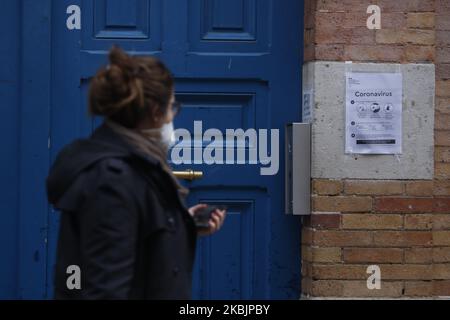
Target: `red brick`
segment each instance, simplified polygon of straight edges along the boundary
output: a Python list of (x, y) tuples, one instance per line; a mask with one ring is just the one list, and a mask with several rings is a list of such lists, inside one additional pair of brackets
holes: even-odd
[[(450, 63), (446, 63), (448, 64), (437, 64), (436, 67), (436, 77), (443, 80), (446, 79), (446, 80), (450, 79)], [(449, 112), (448, 108), (447, 110), (441, 110), (437, 109), (440, 112), (447, 113)]]
[(428, 231), (375, 231), (373, 240), (374, 246), (380, 247), (402, 247), (421, 246), (425, 247), (427, 246), (431, 246), (433, 242), (433, 234)]
[(311, 1), (309, 0), (304, 2), (304, 7), (305, 13), (310, 14), (314, 14), (317, 9), (317, 2), (315, 1)]
[(433, 12), (427, 12), (423, 13), (408, 13), (407, 16), (407, 27), (410, 28), (417, 28), (421, 29), (430, 28), (434, 28), (435, 26), (435, 13)]
[(386, 45), (370, 45), (354, 44), (352, 45), (345, 45), (345, 50), (344, 54), (345, 60), (356, 61), (372, 61), (395, 62), (399, 61), (403, 58), (404, 54), (404, 49), (401, 47)]
[(436, 246), (450, 246), (450, 231), (434, 231), (433, 234), (433, 244)]
[(436, 61), (439, 63), (450, 63), (450, 48), (446, 47), (436, 48)]
[(403, 12), (431, 12), (435, 10), (435, 0), (416, 0), (400, 1), (380, 0), (379, 2), (381, 7), (386, 10), (398, 11)]
[(406, 194), (409, 196), (432, 196), (434, 193), (434, 181), (412, 181), (410, 182), (406, 182)]
[(352, 34), (350, 29), (345, 29), (341, 27), (337, 27), (333, 25), (328, 25), (316, 30), (315, 35), (315, 42), (319, 44), (341, 44), (350, 43)]
[[(406, 28), (407, 24), (407, 17), (405, 13), (401, 12), (383, 12), (382, 15), (381, 27), (384, 29), (384, 28), (389, 29), (402, 29)], [(365, 20), (365, 24), (367, 22), (366, 18)]]
[(342, 28), (344, 27), (328, 24), (316, 29), (315, 35), (315, 39), (316, 43), (321, 44), (375, 44), (375, 36), (372, 30), (368, 30), (367, 28)]
[(312, 271), (313, 265), (310, 263), (303, 263), (301, 273), (303, 277), (311, 277), (312, 275)]
[(354, 10), (343, 13), (343, 18), (341, 24), (344, 28), (367, 28), (367, 16), (361, 13), (362, 12), (353, 11)]
[(435, 116), (435, 129), (438, 130), (446, 130), (450, 129), (450, 114), (443, 113), (438, 111), (436, 111)]
[(306, 277), (302, 277), (302, 294), (306, 296), (310, 296), (312, 291), (312, 281), (311, 279)]
[(436, 96), (439, 97), (450, 97), (450, 80), (440, 80), (436, 81)]
[(315, 12), (311, 12), (311, 13), (306, 11), (306, 9), (305, 8), (304, 21), (304, 28), (307, 29), (313, 29), (315, 26), (316, 17), (316, 13)]
[[(391, 264), (381, 265), (380, 263), (381, 278), (387, 280), (431, 280), (433, 277), (433, 269), (432, 265), (419, 265), (415, 264), (411, 265)], [(318, 265), (313, 268), (313, 279), (323, 280), (327, 279), (332, 280), (338, 280), (340, 279), (347, 280), (368, 279), (367, 265)]]
[(436, 163), (435, 166), (435, 178), (438, 179), (450, 179), (450, 164), (448, 163)]
[(345, 246), (350, 247), (367, 246), (372, 244), (372, 236), (370, 233), (363, 231), (314, 231), (313, 243), (315, 246), (332, 247), (340, 247)]
[(409, 214), (405, 216), (405, 230), (431, 230), (433, 227), (433, 216), (430, 214), (415, 214), (411, 215)]
[(449, 0), (435, 0), (436, 2), (436, 12), (443, 13), (450, 13), (450, 2), (447, 1)]
[(327, 28), (327, 27), (331, 26), (342, 27), (343, 25), (344, 20), (345, 16), (345, 13), (339, 12), (316, 12), (315, 19), (315, 29)]
[(449, 163), (450, 161), (450, 147), (436, 147), (435, 150), (435, 161), (438, 162), (445, 162)]
[(312, 258), (314, 263), (340, 263), (342, 260), (342, 250), (343, 249), (334, 247), (335, 248), (313, 248), (312, 251)]
[(372, 197), (346, 197), (340, 196), (338, 197), (313, 197), (313, 211), (320, 212), (368, 212), (372, 210)]
[(313, 180), (313, 192), (314, 194), (323, 195), (337, 195), (341, 193), (343, 188), (343, 184), (342, 181), (336, 180)]
[(404, 296), (413, 297), (429, 297), (433, 295), (433, 282), (431, 281), (406, 281), (405, 284), (405, 291)]
[(344, 250), (344, 263), (374, 263), (378, 264), (383, 263), (402, 263), (403, 257), (403, 249), (379, 248), (348, 248)]
[(433, 262), (437, 263), (450, 262), (450, 247), (436, 247), (438, 248), (433, 248)]
[(316, 46), (315, 50), (316, 58), (317, 60), (332, 61), (340, 61), (344, 60), (344, 45), (340, 44), (322, 45), (320, 44)]
[(376, 45), (375, 36), (375, 32), (366, 28), (354, 28), (352, 29), (351, 30), (351, 36), (350, 41), (346, 42), (348, 44), (370, 45)]
[(450, 180), (435, 180), (434, 185), (434, 194), (438, 196), (450, 196)]
[(433, 229), (436, 230), (445, 230), (449, 229), (450, 231), (450, 214), (435, 214), (433, 217)]
[(433, 260), (433, 253), (432, 248), (416, 248), (412, 247), (414, 248), (406, 248), (405, 251), (405, 262), (409, 264), (431, 264)]
[[(317, 11), (326, 12), (344, 12), (348, 11), (350, 4), (351, 3), (345, 2), (344, 6), (342, 0), (319, 0), (321, 1), (317, 1)], [(355, 11), (363, 11), (362, 8), (362, 4), (356, 3), (358, 2), (353, 2), (354, 5), (357, 6), (359, 5), (359, 10), (355, 7)], [(367, 6), (364, 7), (367, 9)]]
[(435, 60), (435, 47), (433, 46), (411, 45), (407, 45), (405, 51), (405, 57), (407, 61), (412, 62), (431, 62)]
[(304, 263), (308, 262), (312, 262), (312, 247), (309, 245), (302, 245), (301, 248), (301, 254), (302, 260)]
[[(367, 28), (367, 21), (368, 15), (364, 14), (366, 13), (359, 12), (352, 7), (350, 11), (337, 13), (337, 14), (342, 16), (338, 20), (332, 20), (340, 23), (339, 25), (345, 28)], [(382, 28), (393, 29), (401, 29), (406, 28), (407, 24), (407, 18), (405, 13), (399, 12), (384, 12), (382, 15)]]
[(446, 46), (450, 45), (450, 34), (447, 30), (443, 31), (439, 30), (437, 31), (436, 32), (436, 42), (437, 46)]
[(309, 0), (304, 2), (304, 12), (305, 12), (304, 16), (304, 20), (305, 28), (313, 28), (315, 23), (315, 14), (316, 16), (315, 7), (315, 1), (309, 1)]
[(360, 298), (358, 297), (367, 298), (375, 298), (379, 297), (386, 298), (398, 298), (402, 296), (403, 288), (403, 282), (387, 281), (382, 281), (381, 288), (380, 290), (371, 290), (367, 288), (367, 281), (342, 281), (343, 289), (342, 296), (350, 298)]
[[(382, 0), (378, 0), (377, 3), (382, 9), (382, 12), (407, 12), (411, 11), (415, 12), (420, 11), (434, 11), (435, 6), (434, 5), (434, 0), (414, 0), (402, 1)], [(351, 0), (351, 2), (355, 2), (353, 1)]]
[(427, 265), (409, 264), (398, 265), (392, 264), (394, 265), (380, 265), (382, 279), (401, 280), (433, 280), (433, 269), (432, 265), (428, 264)]
[(326, 280), (324, 279), (333, 280), (337, 280), (341, 279), (346, 280), (367, 279), (369, 276), (366, 272), (368, 266), (360, 265), (349, 265), (336, 264), (332, 265), (316, 265), (313, 269), (313, 280)]
[(439, 30), (450, 30), (450, 19), (448, 19), (448, 14), (442, 14), (442, 12), (437, 12), (436, 19), (436, 29)]
[(344, 190), (347, 195), (398, 195), (403, 193), (403, 183), (398, 181), (374, 181), (360, 180), (358, 181), (345, 181)]
[(347, 214), (343, 215), (342, 226), (343, 229), (350, 229), (375, 230), (379, 229), (384, 230), (395, 230), (402, 229), (403, 225), (403, 216), (399, 215), (381, 214)]
[(436, 146), (442, 146), (446, 147), (450, 146), (450, 130), (445, 130), (447, 131), (442, 130), (438, 130), (436, 131), (435, 132), (435, 142)]
[[(436, 110), (441, 113), (443, 114), (450, 113), (450, 98), (437, 98), (436, 105)], [(449, 54), (450, 56), (450, 51)], [(449, 65), (450, 67), (450, 64)]]
[(315, 30), (313, 29), (306, 29), (304, 33), (304, 40), (305, 44), (309, 44), (314, 45), (315, 41)]
[(377, 198), (375, 201), (375, 210), (378, 212), (403, 213), (421, 213), (432, 212), (433, 208), (434, 200), (426, 198)]
[(381, 29), (376, 31), (376, 42), (380, 44), (403, 44), (410, 43), (408, 44), (429, 45), (434, 45), (435, 43), (436, 35), (434, 30), (423, 30), (413, 29), (405, 30), (385, 29)]
[(436, 131), (435, 134), (435, 145), (438, 146), (450, 146), (450, 130), (446, 130), (448, 131)]
[(302, 228), (301, 236), (301, 240), (302, 244), (308, 245), (312, 244), (313, 234), (313, 232), (311, 228), (304, 228), (306, 227)]
[(341, 297), (343, 293), (343, 283), (340, 281), (313, 281), (311, 287), (311, 295), (314, 297)]
[(311, 217), (311, 225), (313, 228), (322, 229), (337, 229), (340, 227), (340, 223), (341, 215), (339, 214), (312, 214)]
[(450, 263), (446, 263), (448, 264), (433, 264), (433, 275), (434, 279), (443, 280), (450, 280)]
[(315, 46), (313, 45), (305, 45), (304, 52), (304, 61), (306, 62), (310, 61), (314, 61), (315, 59)]
[(450, 280), (445, 280), (441, 281), (433, 281), (433, 294), (436, 296), (450, 296)]

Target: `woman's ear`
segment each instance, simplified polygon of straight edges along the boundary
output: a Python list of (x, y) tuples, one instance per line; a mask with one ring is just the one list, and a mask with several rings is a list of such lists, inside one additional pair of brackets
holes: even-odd
[(151, 110), (142, 117), (140, 122), (138, 123), (137, 128), (141, 130), (150, 129), (154, 129), (162, 127), (164, 123), (163, 115), (162, 114), (158, 109), (159, 108), (152, 108)]
[(166, 122), (167, 114), (164, 114), (159, 107), (155, 107), (157, 108), (153, 108), (151, 114), (151, 120), (155, 127), (161, 127)]

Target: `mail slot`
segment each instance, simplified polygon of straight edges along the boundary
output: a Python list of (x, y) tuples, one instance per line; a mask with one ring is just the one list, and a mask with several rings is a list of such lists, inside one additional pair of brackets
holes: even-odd
[(306, 123), (294, 123), (286, 125), (285, 150), (285, 213), (293, 215), (309, 215), (311, 211), (311, 125)]

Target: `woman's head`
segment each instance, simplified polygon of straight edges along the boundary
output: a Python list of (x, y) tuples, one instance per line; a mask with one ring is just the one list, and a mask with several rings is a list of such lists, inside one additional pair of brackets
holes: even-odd
[(131, 57), (118, 47), (113, 47), (109, 54), (109, 65), (98, 72), (91, 82), (89, 97), (89, 111), (91, 115), (103, 116), (128, 128), (138, 128), (143, 129), (151, 127), (160, 127), (165, 123), (170, 122), (173, 118), (171, 106), (174, 102), (174, 81), (170, 72), (162, 62), (152, 57)]

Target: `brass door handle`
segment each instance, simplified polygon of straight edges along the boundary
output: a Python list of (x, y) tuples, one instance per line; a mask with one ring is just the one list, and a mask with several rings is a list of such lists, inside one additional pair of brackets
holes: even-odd
[(203, 178), (203, 172), (201, 171), (188, 170), (184, 171), (173, 171), (173, 173), (176, 177), (180, 179), (187, 180), (191, 181)]

